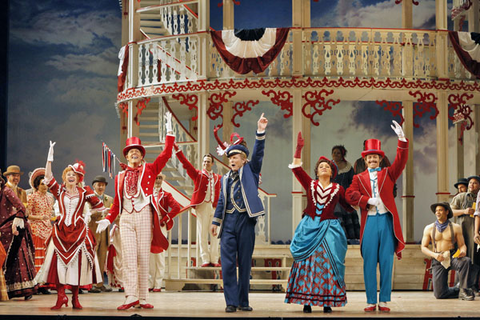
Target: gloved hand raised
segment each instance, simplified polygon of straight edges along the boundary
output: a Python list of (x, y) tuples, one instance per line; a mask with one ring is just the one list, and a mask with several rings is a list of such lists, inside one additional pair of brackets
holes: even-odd
[(172, 119), (172, 114), (170, 112), (166, 112), (164, 117), (166, 122), (165, 125), (165, 129), (166, 127), (167, 134), (173, 134)]
[(297, 141), (296, 152), (295, 150), (294, 158), (301, 158), (301, 152), (304, 146), (304, 138), (303, 140), (302, 135), (300, 131), (298, 134)]
[(54, 142), (50, 141), (50, 145), (47, 158), (47, 162), (53, 162), (54, 160), (54, 148), (53, 148), (56, 143), (57, 142)]
[(406, 141), (403, 129), (402, 128), (395, 120), (392, 120), (393, 124), (391, 127), (395, 132), (397, 135), (399, 139), (399, 140)]

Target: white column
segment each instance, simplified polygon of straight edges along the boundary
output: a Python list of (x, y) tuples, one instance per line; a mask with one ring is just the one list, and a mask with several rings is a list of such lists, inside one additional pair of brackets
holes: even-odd
[[(128, 27), (129, 55), (128, 72), (127, 70), (126, 87), (129, 88), (136, 87), (138, 83), (138, 45), (135, 43), (141, 39), (140, 26), (140, 15), (136, 11), (140, 6), (139, 1), (128, 1), (128, 14), (129, 20)], [(135, 114), (135, 107), (138, 100), (128, 101), (128, 115), (127, 130), (128, 130), (127, 137), (138, 136), (139, 131), (138, 127), (133, 119)]]
[(233, 1), (229, 0), (223, 0), (223, 30), (230, 30), (234, 29), (234, 5)]
[(412, 1), (410, 0), (404, 0), (406, 1), (402, 1), (402, 28), (408, 29), (412, 29), (413, 28), (412, 15)]
[[(207, 33), (199, 33), (199, 42), (198, 46), (199, 54), (199, 71), (198, 80), (204, 80), (208, 78), (209, 67), (210, 61), (210, 35)], [(209, 31), (210, 27), (210, 1), (199, 1), (198, 6), (198, 15), (199, 19), (198, 24), (198, 32), (205, 32)]]
[(437, 145), (437, 201), (449, 201), (449, 189), (448, 182), (449, 178), (448, 163), (448, 108), (447, 93), (443, 91), (438, 91), (437, 96), (438, 97), (437, 106), (439, 113), (436, 119)]
[(209, 119), (207, 115), (208, 105), (208, 92), (200, 92), (198, 95), (198, 122), (197, 120), (198, 128), (198, 137), (197, 135), (198, 146), (197, 150), (198, 154), (196, 168), (201, 168), (203, 160), (202, 156), (209, 153), (210, 124)]
[(403, 234), (406, 242), (414, 242), (414, 236), (414, 179), (413, 152), (414, 148), (413, 125), (413, 101), (403, 101), (403, 110), (404, 122), (403, 127), (405, 135), (409, 142), (409, 152), (406, 167), (402, 176), (403, 192), (402, 197), (403, 207), (403, 213), (402, 217), (403, 221)]

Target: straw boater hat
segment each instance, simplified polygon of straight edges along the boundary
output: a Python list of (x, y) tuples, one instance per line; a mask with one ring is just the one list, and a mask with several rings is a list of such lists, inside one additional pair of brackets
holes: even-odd
[(82, 162), (84, 161), (79, 161), (72, 165), (68, 165), (68, 167), (72, 168), (72, 169), (75, 173), (79, 175), (79, 183), (83, 182), (84, 177), (85, 173), (85, 168), (84, 170), (85, 164)]
[(20, 171), (20, 167), (17, 165), (10, 165), (7, 169), (7, 171), (2, 174), (6, 177), (11, 174), (17, 174), (24, 175), (22, 174), (25, 173)]
[(460, 185), (463, 185), (468, 186), (468, 180), (465, 178), (460, 178), (454, 185), (454, 187), (458, 189), (459, 184)]
[(453, 212), (451, 208), (449, 203), (447, 202), (442, 202), (438, 203), (435, 203), (431, 205), (431, 209), (434, 214), (437, 206), (441, 206), (445, 208), (448, 212), (447, 219), (451, 219), (453, 216)]
[(102, 182), (106, 184), (104, 185), (108, 185), (108, 182), (107, 182), (105, 177), (101, 175), (97, 175), (92, 182), (92, 186), (93, 185), (97, 182)]
[(29, 186), (30, 184), (31, 188), (36, 189), (34, 186), (34, 184), (35, 180), (39, 177), (44, 177), (45, 175), (45, 168), (36, 168), (34, 171), (29, 173), (30, 178), (29, 179)]
[(383, 158), (385, 154), (384, 155), (384, 151), (381, 150), (381, 144), (380, 140), (376, 139), (369, 139), (365, 141), (365, 146), (364, 150), (361, 154), (362, 158), (363, 158), (368, 155), (373, 154), (377, 154)]
[(141, 152), (143, 157), (145, 157), (145, 149), (141, 143), (141, 140), (137, 137), (131, 137), (126, 140), (126, 145), (124, 149), (123, 148), (123, 153), (125, 157), (130, 149), (136, 148), (137, 149)]

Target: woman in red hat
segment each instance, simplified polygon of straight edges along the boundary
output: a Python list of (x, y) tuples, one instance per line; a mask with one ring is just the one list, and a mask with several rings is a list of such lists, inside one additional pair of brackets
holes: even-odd
[[(46, 246), (46, 242), (50, 236), (53, 228), (50, 220), (52, 216), (54, 201), (53, 196), (47, 192), (48, 188), (44, 183), (45, 169), (43, 168), (36, 168), (30, 175), (29, 182), (34, 191), (33, 193), (27, 196), (27, 207), (28, 217), (32, 231), (32, 236), (35, 248), (35, 269), (38, 273), (45, 260)], [(39, 286), (39, 292), (46, 294), (51, 294), (48, 290), (49, 286)]]
[(303, 217), (296, 229), (290, 248), (294, 260), (288, 282), (285, 303), (295, 303), (304, 305), (303, 312), (308, 313), (312, 312), (311, 306), (323, 306), (325, 314), (332, 312), (331, 307), (340, 307), (345, 305), (347, 301), (344, 278), (345, 270), (344, 262), (347, 249), (347, 239), (340, 223), (334, 212), (335, 207), (338, 202), (347, 212), (352, 212), (353, 208), (349, 206), (345, 199), (343, 186), (332, 182), (338, 171), (335, 162), (323, 156), (319, 158), (314, 171), (317, 179), (313, 179), (301, 168), (301, 151), (305, 142), (299, 132), (293, 163), (289, 166), (298, 180), (307, 192), (307, 206), (303, 213)]
[(80, 187), (79, 183), (83, 181), (85, 172), (84, 163), (80, 161), (72, 165), (68, 165), (64, 170), (62, 176), (63, 182), (60, 186), (52, 175), (51, 164), (53, 160), (53, 147), (55, 143), (50, 142), (50, 147), (48, 155), (44, 182), (50, 189), (52, 193), (59, 203), (60, 215), (54, 224), (52, 233), (47, 250), (45, 262), (37, 275), (37, 279), (40, 283), (53, 284), (57, 287), (57, 304), (50, 309), (60, 309), (63, 305), (68, 306), (68, 299), (65, 293), (65, 285), (70, 285), (72, 289), (72, 305), (74, 309), (82, 309), (78, 299), (79, 287), (100, 282), (101, 276), (100, 269), (95, 254), (95, 239), (84, 218), (83, 213), (86, 202), (90, 203), (93, 210), (105, 210), (103, 204), (89, 187)]

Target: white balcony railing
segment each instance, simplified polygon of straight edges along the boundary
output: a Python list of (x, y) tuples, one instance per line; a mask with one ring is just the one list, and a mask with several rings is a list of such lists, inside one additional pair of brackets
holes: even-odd
[[(450, 45), (444, 50), (437, 50), (436, 43), (438, 31), (427, 30), (341, 28), (304, 28), (302, 32), (302, 47), (295, 52), (291, 33), (281, 52), (272, 64), (261, 74), (240, 75), (235, 73), (225, 64), (208, 36), (206, 43), (207, 47), (205, 56), (207, 68), (207, 79), (284, 78), (292, 77), (293, 61), (301, 54), (303, 76), (315, 78), (332, 77), (355, 78), (377, 78), (434, 80), (438, 79), (437, 56), (440, 52), (448, 57), (448, 77), (453, 80), (473, 80), (471, 74), (464, 69)], [(139, 86), (147, 86), (194, 80), (198, 78), (199, 66), (205, 61), (200, 61), (201, 44), (200, 33), (157, 38), (139, 43), (139, 62), (138, 82)]]

